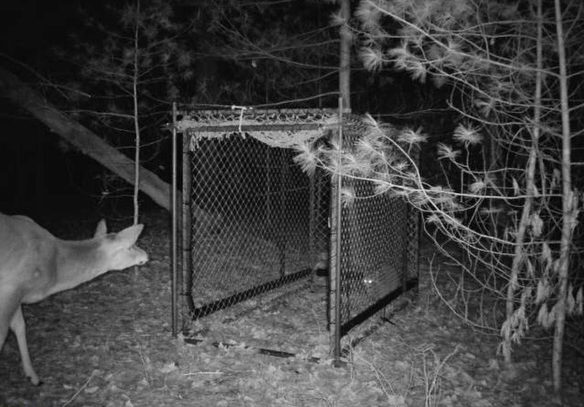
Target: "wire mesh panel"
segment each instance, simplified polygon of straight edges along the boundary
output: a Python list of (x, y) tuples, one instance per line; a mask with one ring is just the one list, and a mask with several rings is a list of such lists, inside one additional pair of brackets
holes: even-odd
[(329, 265), (330, 241), (330, 209), (331, 187), (331, 178), (329, 173), (325, 170), (321, 168), (317, 168), (311, 178), (311, 184), (312, 188), (311, 197), (311, 235), (312, 239), (311, 243), (312, 265), (317, 268), (322, 268), (319, 271), (328, 273)]
[[(398, 294), (411, 288), (413, 280), (417, 277), (418, 233), (418, 225), (416, 213), (408, 204), (406, 200), (390, 193), (377, 193), (375, 182), (365, 177), (343, 176), (332, 182), (332, 234), (333, 280), (338, 279), (338, 285), (332, 287), (331, 294), (332, 313), (334, 313), (333, 325), (338, 325), (336, 334), (332, 329), (333, 348), (340, 348), (340, 338), (353, 327), (384, 307)], [(342, 139), (342, 151), (351, 153), (365, 134), (365, 130), (358, 120), (354, 118), (343, 126)]]
[(192, 259), (192, 295), (195, 307), (195, 317), (202, 316), (306, 275), (310, 269), (309, 242), (309, 219), (310, 187), (309, 178), (293, 163), (293, 150), (271, 147), (255, 139), (233, 133), (230, 137), (200, 140), (195, 144), (191, 155), (192, 181), (192, 193), (191, 202), (201, 215), (192, 219), (191, 253)]

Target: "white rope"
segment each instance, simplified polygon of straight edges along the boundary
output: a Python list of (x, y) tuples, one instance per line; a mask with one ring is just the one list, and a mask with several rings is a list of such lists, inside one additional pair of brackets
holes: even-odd
[(252, 107), (240, 106), (236, 105), (232, 105), (230, 110), (234, 110), (238, 109), (240, 110), (239, 119), (239, 133), (241, 137), (245, 139), (245, 135), (242, 130), (243, 122), (243, 116), (245, 111), (253, 109)]

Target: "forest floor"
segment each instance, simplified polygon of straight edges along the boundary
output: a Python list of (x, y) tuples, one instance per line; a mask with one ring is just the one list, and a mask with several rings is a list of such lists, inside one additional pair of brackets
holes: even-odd
[[(0, 356), (0, 406), (327, 406), (446, 406), (506, 407), (511, 406), (554, 406), (550, 367), (550, 338), (523, 341), (516, 349), (514, 366), (505, 368), (496, 353), (499, 337), (474, 331), (463, 325), (432, 292), (427, 278), (432, 249), (424, 245), (421, 257), (419, 297), (387, 315), (384, 324), (379, 318), (364, 324), (378, 328), (350, 351), (345, 367), (333, 367), (327, 352), (328, 336), (325, 324), (315, 324), (325, 308), (324, 291), (313, 290), (301, 281), (265, 298), (251, 301), (253, 306), (245, 313), (206, 317), (207, 322), (192, 326), (193, 331), (210, 333), (194, 346), (180, 334), (176, 340), (171, 334), (169, 231), (167, 213), (157, 212), (146, 215), (146, 229), (138, 244), (149, 252), (151, 261), (137, 271), (112, 272), (76, 289), (58, 294), (37, 304), (24, 306), (29, 346), (34, 365), (43, 382), (38, 388), (28, 383), (22, 373), (15, 338), (10, 334)], [(581, 406), (584, 399), (583, 359), (566, 347), (563, 400), (564, 406)], [(59, 237), (80, 238), (89, 236), (95, 224), (72, 222)], [(281, 358), (258, 353), (257, 348), (266, 345), (279, 349), (293, 350), (297, 357)], [(227, 346), (220, 345), (212, 332), (219, 330), (224, 329), (220, 335)]]

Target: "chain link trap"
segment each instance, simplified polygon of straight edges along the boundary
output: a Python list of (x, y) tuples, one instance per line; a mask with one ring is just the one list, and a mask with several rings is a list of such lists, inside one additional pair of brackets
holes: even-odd
[[(175, 210), (173, 233), (173, 325), (187, 326), (189, 321), (212, 317), (215, 313), (251, 302), (260, 295), (304, 281), (302, 289), (313, 290), (316, 268), (326, 268), (326, 308), (322, 314), (329, 331), (329, 349), (337, 363), (341, 357), (341, 338), (354, 327), (385, 307), (394, 298), (417, 285), (418, 216), (405, 199), (387, 194), (376, 194), (374, 182), (349, 176), (336, 176), (334, 147), (341, 141), (343, 145), (340, 151), (350, 151), (357, 146), (365, 130), (359, 117), (351, 115), (342, 118), (335, 110), (252, 110), (237, 109), (229, 111), (174, 111), (173, 135), (176, 146), (178, 134), (182, 135), (182, 169), (179, 183), (177, 175), (180, 157), (174, 152), (175, 184), (182, 184), (182, 210)], [(315, 152), (315, 166), (310, 168), (298, 158), (302, 151), (310, 155), (309, 147)], [(325, 158), (318, 156), (318, 151), (334, 151)], [(336, 164), (344, 165), (340, 154)]]

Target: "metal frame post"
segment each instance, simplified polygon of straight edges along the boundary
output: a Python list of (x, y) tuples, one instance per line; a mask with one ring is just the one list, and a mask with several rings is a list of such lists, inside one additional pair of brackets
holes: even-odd
[(182, 220), (181, 224), (182, 232), (182, 280), (181, 295), (183, 296), (188, 312), (192, 315), (195, 308), (192, 293), (193, 278), (192, 271), (192, 253), (191, 249), (192, 241), (192, 215), (191, 210), (192, 176), (190, 149), (191, 134), (187, 131), (182, 133), (182, 205)]
[(331, 235), (332, 239), (330, 265), (331, 263), (330, 277), (331, 281), (330, 285), (332, 292), (328, 294), (331, 296), (331, 305), (333, 309), (332, 319), (333, 325), (331, 342), (331, 346), (333, 355), (333, 365), (336, 367), (342, 366), (341, 359), (341, 268), (341, 249), (342, 227), (341, 223), (342, 217), (342, 204), (341, 200), (342, 174), (341, 168), (342, 160), (343, 136), (343, 99), (339, 97), (339, 102), (338, 151), (338, 162), (337, 167), (339, 171), (337, 175), (336, 183), (331, 190), (331, 216), (334, 227), (331, 228)]
[(178, 333), (178, 316), (177, 293), (177, 280), (178, 272), (177, 263), (178, 259), (177, 248), (178, 241), (177, 236), (177, 189), (177, 141), (176, 118), (176, 103), (173, 101), (172, 108), (172, 180), (171, 203), (171, 230), (171, 304), (172, 334), (175, 338)]

